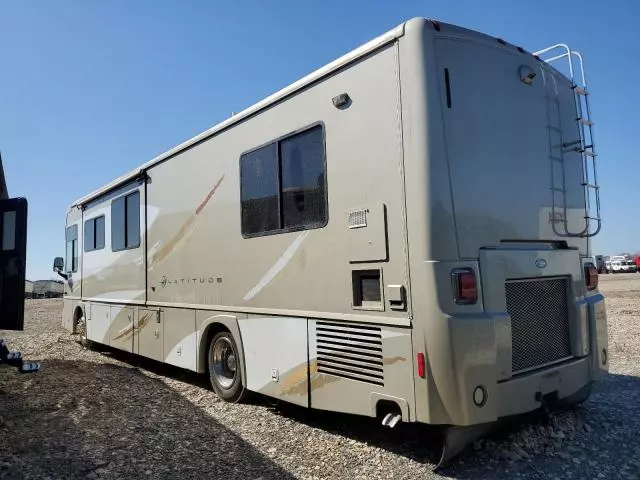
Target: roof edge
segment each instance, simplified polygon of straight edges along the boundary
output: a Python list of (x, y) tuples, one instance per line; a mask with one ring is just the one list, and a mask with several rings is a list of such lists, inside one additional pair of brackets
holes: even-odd
[(169, 150), (157, 156), (133, 170), (119, 177), (100, 188), (78, 199), (71, 204), (69, 210), (81, 206), (136, 178), (150, 168), (168, 158), (177, 154), (195, 144), (219, 132), (272, 105), (282, 99), (302, 89), (312, 83), (359, 59), (368, 54), (404, 35), (406, 22), (403, 23), (383, 34), (352, 50), (344, 55), (312, 72), (280, 90), (227, 119)]

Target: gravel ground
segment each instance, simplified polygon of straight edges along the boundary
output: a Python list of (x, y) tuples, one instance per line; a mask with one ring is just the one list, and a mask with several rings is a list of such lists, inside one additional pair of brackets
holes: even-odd
[(320, 412), (311, 412), (294, 407), (274, 409), (260, 396), (243, 405), (229, 405), (219, 401), (201, 376), (110, 350), (94, 351), (84, 349), (60, 326), (61, 300), (28, 300), (25, 332), (0, 332), (13, 349), (21, 350), (25, 359), (42, 361), (42, 370), (35, 374), (19, 374), (14, 367), (0, 366), (0, 478), (117, 478), (128, 477), (258, 479), (315, 478), (539, 478), (640, 479), (640, 335), (640, 274), (601, 275), (601, 289), (607, 297), (611, 372), (583, 406), (545, 419), (535, 419), (477, 442), (439, 476), (431, 471), (439, 450), (434, 430), (424, 426), (404, 425), (393, 430), (383, 429), (370, 419)]

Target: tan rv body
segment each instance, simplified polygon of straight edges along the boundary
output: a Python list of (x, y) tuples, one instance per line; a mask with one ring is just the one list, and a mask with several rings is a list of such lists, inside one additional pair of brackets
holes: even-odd
[[(65, 298), (64, 325), (71, 331), (82, 317), (89, 340), (199, 372), (205, 372), (211, 332), (228, 329), (239, 347), (243, 384), (250, 390), (307, 407), (374, 416), (382, 399), (396, 404), (404, 421), (471, 426), (540, 407), (540, 395), (570, 396), (599, 379), (607, 367), (606, 316), (602, 294), (585, 288), (584, 264), (592, 260), (588, 238), (558, 236), (553, 226), (560, 221), (572, 231), (580, 230), (585, 214), (580, 159), (565, 158), (566, 217), (558, 219), (552, 204), (553, 131), (566, 138), (578, 135), (570, 81), (557, 71), (532, 56), (494, 38), (453, 26), (415, 18), (72, 205), (67, 217), (67, 228), (77, 224), (75, 272), (71, 270)], [(325, 171), (314, 191), (324, 206), (324, 221), (307, 228), (281, 229), (266, 235), (242, 235), (240, 156), (263, 146), (311, 130), (321, 132)], [(139, 192), (139, 246), (112, 252), (112, 201)], [(470, 268), (477, 280), (478, 298), (474, 304), (456, 305), (452, 292), (452, 270)], [(84, 252), (85, 222), (104, 215), (104, 248)], [(380, 296), (373, 301), (360, 299), (360, 280), (379, 281)], [(523, 65), (538, 74), (530, 85), (518, 78)], [(483, 402), (473, 401), (478, 386), (485, 392)], [(547, 98), (554, 97), (559, 109), (551, 113)], [(419, 372), (417, 356), (425, 356), (425, 372)]]

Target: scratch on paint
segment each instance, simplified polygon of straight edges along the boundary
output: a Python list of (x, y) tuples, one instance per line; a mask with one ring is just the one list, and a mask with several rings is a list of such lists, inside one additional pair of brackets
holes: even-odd
[(222, 182), (225, 176), (224, 173), (206, 196), (199, 206), (196, 208), (195, 213), (191, 215), (175, 236), (163, 246), (161, 247), (152, 255), (150, 263), (153, 264), (160, 262), (166, 258), (175, 248), (180, 241), (187, 237), (190, 232), (197, 215), (199, 215), (211, 199)]
[(251, 289), (244, 297), (245, 302), (250, 300), (269, 284), (277, 275), (281, 271), (282, 271), (294, 255), (304, 240), (309, 235), (309, 230), (299, 235), (285, 251), (275, 264), (271, 267), (254, 288)]

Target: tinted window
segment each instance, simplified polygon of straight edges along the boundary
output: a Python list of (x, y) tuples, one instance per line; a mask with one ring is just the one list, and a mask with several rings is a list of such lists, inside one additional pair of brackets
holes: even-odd
[(305, 227), (323, 224), (326, 218), (325, 211), (325, 173), (324, 144), (321, 125), (289, 138), (282, 141), (280, 145), (280, 151), (282, 170), (282, 198), (283, 224), (284, 228)]
[(286, 231), (317, 227), (327, 223), (325, 177), (326, 173), (323, 126), (316, 126), (305, 131), (285, 138), (242, 156), (240, 160), (241, 170), (242, 234), (246, 236), (265, 234), (276, 231)]
[(140, 244), (140, 196), (138, 191), (125, 197), (126, 203), (126, 248), (137, 248)]
[(67, 227), (66, 232), (66, 261), (65, 270), (68, 272), (77, 272), (78, 262), (78, 224)]
[(125, 197), (121, 197), (114, 200), (111, 205), (111, 221), (112, 251), (125, 250)]
[(248, 235), (275, 230), (279, 228), (278, 184), (278, 172), (276, 150), (275, 143), (241, 156), (241, 186), (242, 234)]
[(103, 249), (105, 246), (105, 216), (101, 216), (95, 219), (95, 249)]
[(103, 215), (98, 217), (87, 220), (84, 225), (84, 251), (87, 252), (104, 248), (105, 241), (104, 237), (105, 233), (104, 228), (104, 223), (105, 219)]
[(116, 251), (140, 247), (140, 193), (137, 191), (112, 201), (111, 208), (112, 251)]
[(94, 250), (95, 238), (95, 234), (94, 221), (93, 219), (85, 222), (84, 227), (84, 251), (86, 252)]

